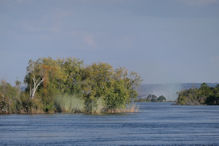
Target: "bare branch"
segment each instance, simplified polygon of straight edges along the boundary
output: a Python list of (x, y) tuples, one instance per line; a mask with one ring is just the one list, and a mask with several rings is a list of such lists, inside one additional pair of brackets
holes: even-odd
[(37, 90), (40, 85), (44, 80), (44, 79), (43, 77), (40, 81), (40, 78), (36, 80), (35, 77), (35, 75), (33, 78), (34, 86), (32, 90), (31, 91), (31, 98), (34, 98), (34, 96)]

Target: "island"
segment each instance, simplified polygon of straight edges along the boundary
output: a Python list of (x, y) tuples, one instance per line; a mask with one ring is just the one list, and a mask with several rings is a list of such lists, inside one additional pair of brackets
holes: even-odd
[(180, 105), (219, 105), (219, 84), (218, 84), (214, 87), (209, 87), (206, 83), (202, 83), (204, 84), (201, 84), (200, 88), (192, 88), (185, 90), (181, 91), (178, 93), (178, 97), (176, 103)]
[(24, 79), (24, 88), (21, 87), (22, 83), (17, 80), (14, 86), (5, 81), (0, 81), (0, 114), (9, 114), (16, 113), (14, 114), (25, 113), (31, 114), (46, 113), (55, 113), (59, 112), (70, 113), (87, 113), (91, 114), (106, 113), (129, 112), (135, 112), (137, 109), (134, 104), (130, 107), (130, 103), (138, 96), (136, 89), (139, 84), (140, 84), (141, 80), (140, 76), (134, 72), (130, 72), (126, 69), (121, 67), (114, 69), (110, 64), (104, 63), (94, 63), (90, 65), (85, 65), (82, 60), (74, 58), (55, 59), (49, 58), (40, 58), (34, 61), (30, 60), (27, 67), (26, 75)]
[(146, 97), (141, 97), (137, 99), (135, 99), (135, 102), (166, 102), (166, 98), (162, 95), (161, 94), (158, 98), (157, 96), (153, 94), (150, 94)]

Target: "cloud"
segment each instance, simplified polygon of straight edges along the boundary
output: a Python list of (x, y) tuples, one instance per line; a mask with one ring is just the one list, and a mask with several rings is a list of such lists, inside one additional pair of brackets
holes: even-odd
[(84, 37), (84, 41), (88, 46), (96, 48), (94, 47), (96, 47), (96, 43), (93, 37), (94, 36), (89, 35), (85, 35)]
[(187, 5), (192, 6), (205, 6), (214, 4), (218, 3), (218, 0), (179, 0), (182, 2)]
[(90, 50), (90, 48), (97, 49), (97, 45), (96, 41), (95, 34), (93, 34), (93, 33), (81, 30), (75, 30), (71, 32), (71, 37), (72, 35), (73, 39), (79, 41), (76, 43), (81, 43), (82, 46), (87, 49), (89, 48)]

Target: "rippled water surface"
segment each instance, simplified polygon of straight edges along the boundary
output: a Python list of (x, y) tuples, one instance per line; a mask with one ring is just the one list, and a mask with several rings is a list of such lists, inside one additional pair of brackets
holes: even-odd
[(188, 144), (210, 144), (219, 145), (219, 106), (182, 106), (172, 105), (172, 103), (139, 103), (139, 112), (137, 113), (114, 115), (101, 115), (103, 116), (78, 114), (74, 115), (70, 114), (33, 115), (0, 115), (0, 144), (21, 145), (86, 145), (156, 145), (167, 144), (171, 145)]

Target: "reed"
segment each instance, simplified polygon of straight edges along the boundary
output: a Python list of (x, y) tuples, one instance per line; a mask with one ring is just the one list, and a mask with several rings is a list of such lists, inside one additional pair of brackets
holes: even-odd
[(84, 112), (85, 107), (84, 106), (84, 100), (81, 98), (75, 95), (60, 95), (55, 98), (55, 105), (58, 112), (73, 113), (79, 113)]

